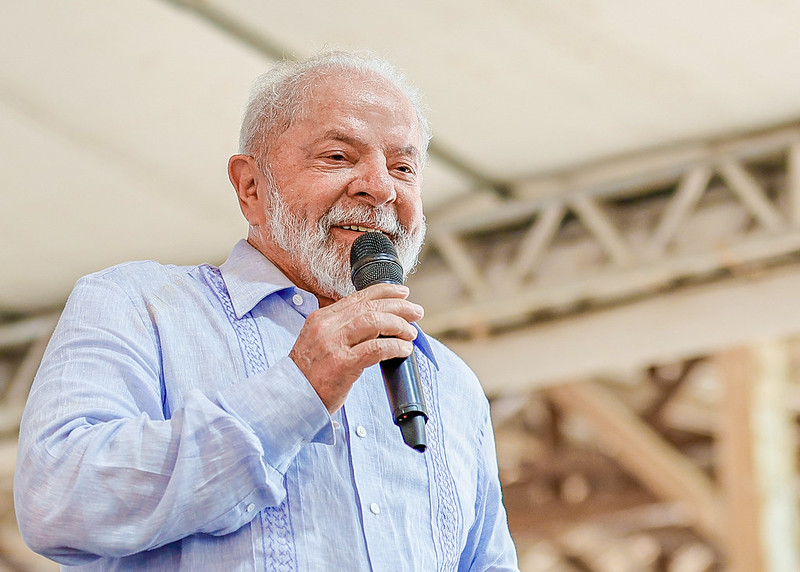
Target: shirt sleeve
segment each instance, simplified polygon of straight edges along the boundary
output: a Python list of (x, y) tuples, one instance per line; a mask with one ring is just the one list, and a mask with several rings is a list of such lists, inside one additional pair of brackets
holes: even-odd
[(321, 402), (289, 358), (280, 361), (261, 374), (240, 380), (233, 379), (219, 395), (188, 392), (180, 409), (166, 414), (158, 330), (148, 318), (146, 303), (134, 301), (117, 282), (95, 275), (80, 280), (68, 302), (46, 352), (30, 394), (21, 426), (15, 489), (17, 517), (24, 538), (34, 550), (65, 564), (84, 564), (101, 556), (121, 557), (164, 545), (196, 533), (223, 535), (239, 529), (266, 507), (279, 505), (284, 499), (283, 472), (303, 444), (313, 440), (331, 420)]
[(505, 509), (503, 505), (501, 487), (499, 479), (494, 437), (487, 405), (487, 412), (483, 423), (479, 447), (478, 472), (478, 489), (476, 499), (475, 520), (468, 534), (466, 545), (459, 566), (459, 571), (483, 572), (505, 572), (518, 571), (516, 550), (509, 531)]

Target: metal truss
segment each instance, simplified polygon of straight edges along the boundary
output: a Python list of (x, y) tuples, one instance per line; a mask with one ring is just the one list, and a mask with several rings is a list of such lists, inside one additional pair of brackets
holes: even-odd
[(483, 334), (527, 323), (542, 317), (652, 294), (687, 283), (722, 277), (800, 254), (800, 126), (791, 126), (731, 140), (689, 146), (520, 183), (513, 186), (514, 198), (502, 201), (487, 196), (430, 217), (428, 241), (421, 266), (409, 281), (417, 299), (426, 306), (425, 328), (434, 335), (458, 334)]

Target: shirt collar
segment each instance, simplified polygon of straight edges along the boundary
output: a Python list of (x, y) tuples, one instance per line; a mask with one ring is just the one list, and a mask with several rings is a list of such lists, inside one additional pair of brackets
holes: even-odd
[[(290, 289), (301, 291), (265, 256), (242, 238), (237, 242), (227, 260), (219, 267), (230, 297), (236, 318), (240, 319), (249, 312), (262, 300), (271, 294)], [(426, 336), (416, 324), (412, 324), (418, 331), (418, 335), (414, 343), (432, 363), (438, 370), (438, 365), (431, 346)]]
[(244, 239), (237, 242), (227, 260), (219, 267), (231, 300), (237, 320), (241, 318), (255, 307), (258, 303), (269, 295), (295, 286), (273, 263)]

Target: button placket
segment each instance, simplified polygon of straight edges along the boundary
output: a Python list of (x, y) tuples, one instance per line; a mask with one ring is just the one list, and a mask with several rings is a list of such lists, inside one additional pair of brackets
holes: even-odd
[[(345, 406), (353, 473), (357, 495), (361, 499), (360, 508), (366, 543), (370, 557), (382, 561), (392, 560), (393, 548), (387, 549), (385, 539), (391, 518), (386, 497), (386, 484), (381, 470), (376, 465), (376, 449), (384, 446), (379, 438), (379, 423), (368, 415), (375, 409), (374, 405), (379, 398), (385, 400), (382, 379), (378, 368), (369, 368), (353, 387)], [(379, 569), (388, 569), (384, 565)]]

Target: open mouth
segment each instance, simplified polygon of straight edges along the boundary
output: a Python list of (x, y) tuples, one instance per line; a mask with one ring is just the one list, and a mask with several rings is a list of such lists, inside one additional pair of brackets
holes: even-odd
[(358, 225), (342, 225), (338, 227), (347, 230), (362, 232), (384, 232), (378, 229), (366, 227)]

